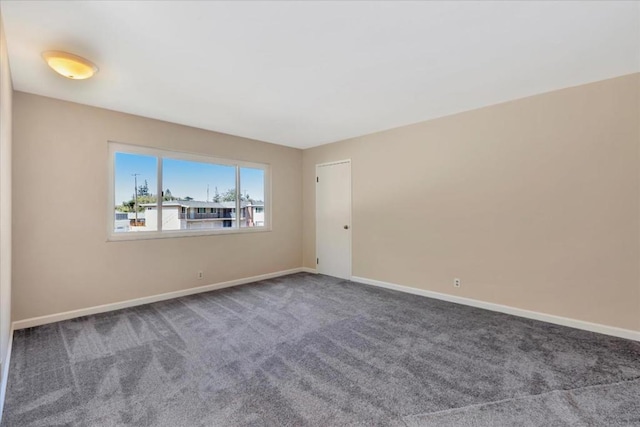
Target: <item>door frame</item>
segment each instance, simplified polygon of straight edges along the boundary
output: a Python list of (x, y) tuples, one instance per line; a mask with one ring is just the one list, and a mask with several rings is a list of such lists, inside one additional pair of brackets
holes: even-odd
[[(350, 191), (349, 208), (349, 227), (350, 231), (349, 236), (349, 276), (347, 280), (351, 280), (353, 276), (352, 244), (353, 238), (353, 206), (352, 199), (353, 201), (352, 170), (352, 162), (351, 158), (339, 160), (316, 164), (315, 167), (315, 171), (316, 179), (318, 176), (318, 168), (345, 163), (349, 163), (349, 183), (348, 183)], [(318, 248), (319, 243), (318, 234), (318, 217), (317, 213), (318, 207), (318, 197), (317, 184), (315, 187), (315, 204), (314, 208), (315, 228), (315, 250), (316, 258), (317, 260), (319, 251)], [(319, 273), (318, 268), (317, 262), (315, 267), (316, 273)]]

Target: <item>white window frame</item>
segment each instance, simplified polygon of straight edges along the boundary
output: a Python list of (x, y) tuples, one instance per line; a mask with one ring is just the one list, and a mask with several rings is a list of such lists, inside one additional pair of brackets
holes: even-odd
[[(107, 241), (119, 241), (201, 236), (227, 234), (266, 232), (271, 231), (272, 218), (271, 213), (271, 169), (269, 164), (219, 158), (208, 155), (142, 146), (112, 141), (108, 141), (108, 184)], [(241, 187), (240, 176), (240, 168), (262, 169), (264, 173), (264, 213), (265, 217), (264, 226), (258, 227), (240, 227), (240, 197), (236, 197), (236, 223), (234, 227), (206, 230), (199, 229), (191, 230), (162, 230), (162, 197), (158, 197), (156, 206), (158, 231), (115, 232), (114, 228), (115, 220), (115, 156), (116, 152), (131, 154), (136, 154), (157, 157), (157, 194), (161, 195), (164, 190), (162, 180), (163, 162), (165, 158), (229, 166), (234, 166), (236, 173), (236, 195), (240, 196)]]

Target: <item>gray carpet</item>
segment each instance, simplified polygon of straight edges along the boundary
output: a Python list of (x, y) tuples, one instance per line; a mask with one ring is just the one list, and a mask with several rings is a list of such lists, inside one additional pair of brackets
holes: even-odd
[(2, 427), (67, 425), (100, 426), (339, 426), (343, 425), (436, 426), (640, 426), (640, 343), (634, 342), (340, 280), (329, 277), (302, 273), (253, 284), (16, 331)]

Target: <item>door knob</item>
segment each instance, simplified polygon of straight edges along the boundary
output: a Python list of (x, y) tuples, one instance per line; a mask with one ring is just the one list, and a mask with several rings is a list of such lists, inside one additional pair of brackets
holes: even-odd
[(349, 227), (348, 225), (344, 225), (344, 227), (342, 227), (346, 230), (350, 228)]

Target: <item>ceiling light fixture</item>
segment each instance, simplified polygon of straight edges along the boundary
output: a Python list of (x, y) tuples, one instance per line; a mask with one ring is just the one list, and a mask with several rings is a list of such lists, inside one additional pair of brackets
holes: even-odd
[(98, 67), (89, 61), (79, 56), (69, 53), (61, 51), (47, 51), (42, 53), (42, 56), (49, 66), (55, 71), (61, 75), (70, 79), (78, 80), (87, 79), (93, 76), (98, 71)]

